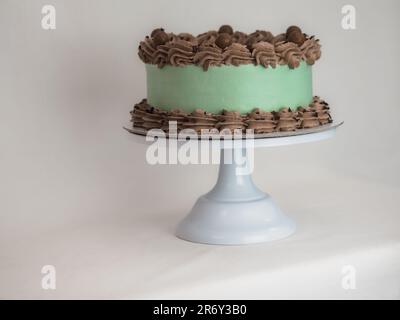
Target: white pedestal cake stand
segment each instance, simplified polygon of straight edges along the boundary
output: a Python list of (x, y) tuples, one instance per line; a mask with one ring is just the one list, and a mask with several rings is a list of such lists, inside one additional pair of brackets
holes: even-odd
[[(252, 181), (251, 173), (246, 173), (236, 159), (240, 156), (241, 162), (245, 156), (248, 161), (253, 148), (262, 148), (289, 145), (319, 141), (333, 137), (337, 129), (342, 123), (324, 125), (314, 129), (309, 129), (288, 133), (277, 133), (261, 135), (256, 135), (249, 147), (245, 142), (237, 144), (232, 141), (221, 140), (217, 143), (206, 140), (197, 140), (198, 143), (208, 144), (214, 148), (220, 149), (220, 166), (217, 182), (212, 190), (198, 199), (190, 212), (179, 224), (176, 231), (177, 237), (189, 241), (198, 243), (222, 245), (238, 245), (267, 242), (284, 238), (294, 233), (296, 226), (294, 222), (282, 212), (269, 195), (259, 190)], [(141, 143), (146, 142), (140, 130), (124, 128), (130, 132), (134, 133)], [(227, 151), (233, 155), (229, 164), (224, 161)]]

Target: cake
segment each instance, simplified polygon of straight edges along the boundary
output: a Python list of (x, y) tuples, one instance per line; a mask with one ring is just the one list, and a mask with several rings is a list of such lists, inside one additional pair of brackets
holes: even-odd
[(230, 25), (223, 25), (217, 30), (209, 31), (195, 36), (189, 33), (168, 33), (162, 28), (155, 29), (139, 44), (138, 55), (145, 64), (147, 80), (147, 98), (136, 104), (131, 112), (133, 126), (142, 130), (161, 129), (168, 132), (170, 123), (175, 123), (178, 131), (185, 129), (191, 129), (199, 133), (203, 130), (243, 130), (252, 129), (256, 133), (269, 133), (279, 131), (292, 131), (312, 128), (328, 124), (332, 122), (328, 104), (317, 96), (312, 95), (312, 67), (321, 55), (321, 45), (317, 37), (306, 35), (298, 26), (290, 26), (285, 32), (274, 36), (270, 31), (258, 30), (249, 34), (234, 30)]

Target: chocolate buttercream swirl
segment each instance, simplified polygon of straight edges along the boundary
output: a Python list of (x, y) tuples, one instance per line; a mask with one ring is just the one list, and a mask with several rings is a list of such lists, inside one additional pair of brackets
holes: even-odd
[(146, 39), (140, 43), (138, 51), (138, 54), (141, 60), (145, 63), (153, 63), (155, 55), (156, 49), (156, 47), (153, 41), (150, 37), (146, 37)]
[(299, 118), (298, 120), (297, 113), (293, 112), (292, 112), (290, 108), (284, 108), (275, 114), (278, 120), (278, 123), (276, 129), (278, 131), (295, 131), (298, 126)]
[(321, 56), (321, 45), (319, 44), (319, 40), (313, 36), (305, 40), (305, 42), (301, 45), (300, 49), (302, 53), (302, 58), (308, 63), (306, 64), (313, 65)]
[(248, 37), (249, 36), (245, 33), (238, 31), (237, 31), (233, 33), (232, 38), (234, 43), (237, 43), (245, 45), (247, 41)]
[(132, 115), (132, 119), (135, 127), (135, 121), (137, 124), (136, 126), (142, 127), (147, 130), (158, 128), (162, 128), (164, 122), (166, 117), (167, 112), (156, 107), (153, 107), (148, 104), (146, 100), (142, 100), (141, 104), (136, 105)]
[(311, 106), (312, 106), (317, 110), (328, 109), (329, 111), (329, 104), (318, 96), (314, 96), (312, 101)]
[(145, 117), (143, 117), (143, 122), (144, 120), (143, 126), (144, 128), (149, 130), (152, 129), (156, 129), (160, 128), (160, 125), (162, 127), (164, 121), (165, 115), (165, 113), (162, 113), (158, 108), (157, 111), (152, 112), (154, 113), (147, 113)]
[(217, 31), (213, 30), (205, 33), (199, 34), (197, 37), (197, 41), (199, 46), (215, 46), (215, 41), (218, 36), (219, 35)]
[(248, 50), (246, 46), (238, 43), (233, 43), (228, 47), (224, 50), (223, 55), (224, 63), (230, 65), (238, 66), (242, 64), (249, 64), (253, 62), (250, 51)]
[(157, 66), (161, 68), (163, 67), (167, 64), (168, 60), (168, 56), (170, 48), (170, 45), (166, 44), (164, 45), (159, 45), (154, 55), (153, 64), (159, 65)]
[(188, 114), (180, 109), (178, 108), (174, 108), (167, 112), (166, 119), (165, 118), (164, 124), (162, 128), (164, 131), (169, 132), (169, 126), (171, 121), (176, 121), (177, 129), (178, 133), (183, 127), (183, 125), (187, 120)]
[(273, 44), (276, 44), (282, 42), (286, 42), (287, 40), (287, 38), (286, 33), (283, 33), (276, 35), (272, 41)]
[(237, 130), (243, 131), (246, 127), (246, 123), (244, 121), (244, 116), (243, 116), (237, 111), (233, 111), (223, 110), (221, 115), (217, 116), (218, 122), (216, 125), (216, 127), (219, 131), (223, 131), (234, 132)]
[(280, 66), (281, 65), (288, 64), (289, 68), (294, 69), (292, 68), (297, 68), (300, 64), (302, 56), (302, 53), (300, 49), (295, 43), (289, 42), (279, 42), (275, 44), (275, 51), (278, 57)]
[(201, 130), (205, 129), (209, 130), (214, 129), (217, 122), (217, 120), (215, 116), (211, 113), (207, 112), (202, 109), (195, 109), (191, 114), (187, 116), (188, 122), (183, 123), (183, 128), (189, 128), (194, 129), (197, 133), (201, 132)]
[(147, 100), (145, 99), (142, 100), (142, 101), (134, 105), (134, 109), (130, 112), (131, 116), (131, 122), (133, 122), (133, 126), (143, 128), (144, 120), (143, 121), (143, 116), (145, 116), (147, 108), (148, 108)]
[(300, 120), (300, 127), (305, 129), (309, 128), (313, 128), (319, 126), (320, 124), (319, 117), (318, 119), (318, 114), (312, 106), (311, 105), (305, 108), (301, 107), (298, 109)]
[(183, 40), (191, 43), (193, 47), (198, 45), (198, 41), (197, 37), (196, 37), (189, 33), (181, 33), (177, 35), (177, 37), (179, 40)]
[(177, 34), (173, 33), (170, 33), (168, 34), (169, 38), (169, 43), (179, 40), (180, 40)]
[(261, 65), (265, 67), (266, 69), (269, 65), (273, 68), (275, 68), (278, 62), (278, 59), (276, 54), (274, 45), (268, 42), (266, 42), (262, 41), (262, 42), (255, 43), (253, 46), (252, 56), (255, 60), (256, 65)]
[(257, 108), (256, 107), (248, 116), (248, 120), (247, 118), (246, 122), (248, 126), (247, 129), (253, 129), (255, 134), (260, 133), (270, 133), (275, 131), (276, 125), (277, 124), (274, 117), (274, 114), (270, 112), (262, 111), (261, 109)]
[(250, 34), (246, 42), (247, 46), (250, 48), (255, 44), (259, 42), (268, 42), (272, 43), (274, 39), (274, 37), (271, 32), (259, 30), (258, 30), (255, 32)]
[(313, 97), (313, 101), (310, 105), (310, 106), (317, 114), (319, 121), (321, 125), (327, 124), (332, 122), (332, 119), (330, 113), (330, 109), (328, 103), (317, 96)]
[(178, 39), (170, 43), (170, 48), (168, 54), (168, 63), (174, 66), (182, 66), (194, 63), (193, 62), (194, 50), (192, 43), (188, 41)]
[(223, 62), (223, 58), (222, 51), (223, 50), (218, 47), (208, 46), (203, 46), (198, 49), (198, 50), (194, 57), (194, 63), (200, 66), (206, 71), (207, 71), (210, 66), (220, 66)]
[(214, 38), (212, 37), (207, 40), (203, 41), (201, 45), (198, 47), (218, 47), (216, 43), (217, 38)]

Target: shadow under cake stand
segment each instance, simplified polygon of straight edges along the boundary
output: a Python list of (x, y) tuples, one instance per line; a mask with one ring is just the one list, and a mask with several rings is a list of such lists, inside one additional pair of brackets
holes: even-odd
[[(189, 214), (180, 222), (176, 230), (176, 236), (187, 241), (206, 244), (225, 245), (239, 245), (266, 242), (285, 238), (294, 233), (296, 228), (295, 222), (283, 213), (275, 203), (271, 196), (259, 190), (252, 180), (251, 171), (243, 167), (243, 163), (254, 163), (251, 158), (254, 154), (254, 148), (263, 148), (290, 145), (320, 141), (333, 137), (337, 129), (342, 123), (333, 123), (311, 129), (303, 129), (292, 132), (276, 132), (268, 134), (255, 134), (253, 139), (244, 139), (240, 141), (233, 139), (223, 139), (213, 140), (197, 138), (189, 141), (176, 139), (178, 144), (196, 143), (201, 149), (206, 148), (216, 149), (220, 152), (219, 171), (217, 182), (213, 189), (206, 194), (199, 197)], [(134, 135), (136, 140), (141, 143), (149, 143), (144, 136), (146, 132), (139, 128), (123, 128)], [(166, 140), (174, 138), (166, 136)]]

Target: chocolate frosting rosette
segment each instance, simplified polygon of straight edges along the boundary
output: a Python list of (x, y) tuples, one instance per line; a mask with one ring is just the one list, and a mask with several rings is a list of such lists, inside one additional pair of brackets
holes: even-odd
[(153, 63), (157, 65), (161, 68), (165, 66), (167, 64), (168, 60), (168, 56), (170, 48), (170, 45), (166, 44), (162, 45), (159, 45), (154, 55)]
[(324, 125), (332, 122), (332, 119), (330, 113), (330, 109), (328, 103), (323, 100), (319, 97), (315, 96), (311, 105), (310, 105), (313, 110), (317, 113), (318, 118), (321, 125)]
[(245, 45), (247, 43), (248, 35), (246, 33), (239, 31), (235, 31), (232, 36), (232, 38), (233, 42)]
[(133, 122), (133, 126), (136, 127), (143, 128), (143, 126), (144, 122), (143, 117), (146, 113), (146, 110), (148, 107), (146, 99), (143, 99), (142, 101), (136, 104), (135, 103), (134, 109), (130, 112), (131, 116), (131, 122)]
[(166, 112), (156, 107), (154, 107), (147, 105), (147, 107), (144, 112), (141, 119), (142, 119), (143, 123), (142, 122), (142, 127), (147, 130), (154, 129), (158, 129), (162, 128), (164, 121), (166, 117)]
[(213, 46), (215, 43), (215, 41), (219, 35), (217, 31), (213, 30), (201, 34), (197, 36), (198, 45), (201, 46)]
[(214, 128), (218, 120), (216, 118), (212, 113), (207, 112), (202, 109), (195, 109), (191, 114), (187, 116), (187, 122), (183, 123), (182, 128), (184, 129), (188, 128), (193, 129), (198, 133), (201, 133), (201, 130), (206, 129), (206, 130), (210, 130)]
[(200, 66), (206, 71), (207, 71), (210, 66), (220, 66), (223, 62), (223, 60), (222, 49), (216, 46), (201, 46), (198, 50), (194, 57), (194, 63), (195, 63)]
[(246, 46), (238, 43), (232, 43), (231, 45), (224, 50), (223, 55), (224, 59), (224, 63), (229, 65), (230, 64), (236, 66), (238, 66), (242, 64), (251, 64), (253, 61), (250, 52)]
[(170, 47), (168, 55), (168, 62), (173, 66), (181, 66), (188, 65), (193, 63), (194, 54), (193, 45), (191, 42), (184, 40), (179, 39), (174, 41), (170, 44)]
[(285, 42), (287, 41), (286, 34), (287, 33), (283, 33), (276, 35), (272, 41), (273, 44), (282, 43), (280, 42)]
[(268, 133), (274, 132), (276, 128), (276, 123), (275, 118), (273, 113), (271, 112), (262, 111), (261, 109), (257, 108), (256, 108), (248, 115), (248, 119), (246, 121), (247, 125), (247, 129), (253, 129), (255, 134)]
[(170, 126), (170, 122), (175, 120), (176, 124), (178, 133), (183, 128), (183, 124), (188, 120), (188, 114), (180, 109), (178, 108), (174, 108), (167, 112), (167, 114), (162, 128), (165, 132), (169, 132)]
[(267, 42), (272, 43), (274, 39), (274, 37), (271, 32), (267, 31), (258, 30), (253, 33), (250, 34), (247, 38), (246, 45), (250, 48), (252, 48), (254, 44), (261, 42)]
[(289, 108), (284, 108), (275, 114), (278, 120), (278, 123), (276, 129), (278, 131), (295, 131), (298, 125), (299, 118), (298, 120), (297, 116), (298, 115), (294, 112)]
[(275, 48), (274, 45), (268, 42), (263, 41), (261, 42), (256, 43), (251, 47), (253, 48), (252, 55), (254, 57), (256, 65), (261, 65), (267, 68), (270, 66), (273, 68), (275, 68), (278, 62), (278, 58), (275, 52)]
[(302, 56), (302, 53), (300, 49), (295, 43), (289, 42), (279, 42), (275, 44), (275, 51), (277, 55), (279, 60), (279, 64), (282, 65), (286, 64), (292, 69), (297, 68), (300, 64)]
[(299, 113), (301, 121), (300, 127), (304, 129), (312, 128), (316, 127), (320, 125), (320, 122), (318, 117), (318, 113), (310, 106), (309, 106), (305, 108), (301, 107), (299, 109)]
[(244, 117), (237, 111), (233, 111), (223, 110), (221, 115), (217, 116), (218, 122), (216, 125), (216, 127), (220, 132), (223, 131), (235, 132), (237, 130), (243, 131), (246, 127), (246, 123), (244, 121)]
[(301, 45), (300, 50), (302, 51), (302, 55), (303, 59), (308, 63), (306, 64), (313, 65), (321, 56), (321, 45), (319, 44), (319, 40), (313, 36), (310, 38), (305, 40), (305, 42)]
[(140, 42), (138, 54), (141, 60), (145, 63), (153, 63), (155, 58), (156, 46), (154, 42), (150, 37), (146, 37), (145, 41)]

